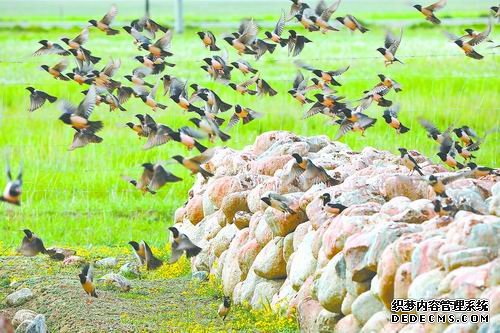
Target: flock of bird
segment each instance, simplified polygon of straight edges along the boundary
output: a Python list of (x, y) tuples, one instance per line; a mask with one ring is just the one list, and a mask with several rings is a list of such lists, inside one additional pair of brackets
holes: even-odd
[[(180, 143), (189, 150), (196, 149), (200, 153), (194, 157), (173, 156), (172, 159), (187, 168), (193, 174), (199, 173), (207, 179), (213, 175), (201, 166), (213, 157), (214, 148), (207, 148), (200, 141), (206, 138), (213, 144), (218, 140), (225, 142), (232, 138), (226, 132), (239, 123), (248, 124), (264, 115), (248, 107), (223, 101), (215, 91), (194, 83), (188, 86), (187, 80), (163, 73), (177, 64), (166, 61), (171, 55), (172, 31), (147, 17), (133, 21), (122, 29), (133, 38), (133, 43), (142, 54), (133, 58), (141, 65), (123, 77), (131, 86), (116, 79), (122, 63), (119, 59), (111, 59), (100, 71), (97, 64), (102, 60), (85, 47), (91, 30), (95, 29), (112, 36), (121, 32), (112, 24), (118, 12), (115, 5), (99, 20), (89, 20), (90, 25), (74, 38), (60, 38), (64, 45), (46, 40), (40, 40), (41, 46), (33, 55), (60, 55), (63, 59), (53, 66), (45, 65), (40, 66), (55, 79), (88, 86), (79, 105), (63, 100), (60, 104), (63, 113), (58, 119), (75, 130), (69, 151), (92, 143), (97, 144), (103, 141), (99, 134), (104, 127), (103, 121), (91, 119), (95, 108), (101, 104), (109, 105), (110, 111), (119, 110), (126, 111), (124, 105), (132, 97), (140, 99), (151, 111), (158, 112), (167, 108), (158, 98), (158, 89), (184, 112), (196, 115), (189, 119), (193, 127), (186, 126), (176, 129), (156, 122), (151, 114), (136, 114), (137, 122), (129, 122), (125, 125), (146, 141), (142, 149), (150, 149), (172, 141)], [(398, 94), (403, 88), (397, 81), (382, 74), (378, 75), (380, 81), (362, 93), (363, 97), (355, 102), (348, 102), (336, 94), (335, 86), (341, 86), (340, 76), (349, 70), (349, 66), (336, 69), (321, 69), (300, 60), (294, 60), (298, 70), (288, 94), (302, 105), (311, 105), (304, 115), (304, 119), (320, 114), (339, 126), (335, 141), (351, 131), (363, 133), (378, 120), (367, 115), (365, 111), (374, 103), (384, 108), (382, 119), (400, 135), (411, 131), (398, 118), (400, 106), (387, 99), (391, 90)], [(301, 0), (292, 0), (292, 5), (288, 13), (283, 11), (273, 30), (264, 32), (264, 38), (259, 38), (259, 27), (253, 19), (243, 20), (237, 32), (224, 35), (222, 39), (240, 56), (249, 55), (258, 60), (267, 53), (274, 53), (278, 47), (286, 48), (290, 57), (297, 57), (311, 40), (306, 35), (310, 33), (328, 34), (339, 30), (342, 26), (353, 32), (366, 33), (370, 30), (351, 14), (336, 18), (337, 28), (331, 22), (331, 17), (339, 8), (341, 0), (334, 1), (329, 7), (322, 0), (313, 8)], [(459, 155), (467, 162), (468, 170), (447, 178), (440, 179), (432, 175), (425, 177), (438, 196), (435, 208), (450, 213), (452, 205), (446, 195), (445, 185), (458, 177), (479, 177), (496, 171), (490, 168), (477, 166), (471, 161), (485, 139), (495, 128), (481, 136), (468, 126), (450, 127), (442, 131), (426, 119), (419, 119), (429, 136), (439, 144), (439, 158), (451, 168), (464, 169), (464, 164), (456, 160)], [(249, 61), (241, 58), (231, 62), (227, 50), (222, 48), (211, 31), (199, 31), (198, 35), (203, 45), (213, 55), (204, 58), (202, 68), (212, 79), (242, 95), (274, 96), (278, 93)], [(144, 193), (154, 194), (165, 184), (183, 180), (170, 172), (160, 163), (142, 163), (143, 170), (139, 179), (123, 176), (125, 180)], [(295, 164), (289, 178), (291, 182), (301, 179), (314, 183), (322, 182), (332, 186), (339, 182), (310, 160), (294, 153)], [(499, 7), (491, 7), (493, 17), (484, 33), (467, 28), (464, 36), (459, 37), (449, 33), (445, 34), (471, 58), (478, 59), (484, 58), (472, 47), (489, 40), (493, 21), (499, 18)], [(175, 228), (169, 228), (173, 235), (171, 263), (177, 261), (184, 252), (189, 258), (196, 255), (202, 250)], [(387, 32), (384, 45), (378, 49), (386, 66), (396, 63), (404, 64), (396, 55), (404, 33), (402, 28), (399, 33)], [(25, 230), (20, 252), (28, 256), (44, 253), (55, 259), (62, 259), (59, 255), (46, 250), (41, 239), (29, 230)], [(0, 200), (15, 205), (21, 205), (22, 169), (15, 179), (7, 165), (8, 182)], [(154, 256), (147, 243), (131, 241), (131, 245), (139, 263), (150, 269), (158, 268), (164, 263)], [(40, 108), (47, 102), (55, 103), (59, 98), (34, 87), (26, 87), (30, 94), (30, 113)], [(266, 204), (288, 214), (294, 214), (285, 197), (271, 192), (261, 198)], [(435, 13), (446, 5), (446, 0), (441, 0), (429, 6), (414, 5), (431, 24), (441, 24)], [(97, 297), (93, 281), (93, 266), (86, 265), (79, 276), (84, 290), (91, 296)], [(407, 148), (400, 148), (402, 163), (411, 171), (424, 176), (422, 169)], [(322, 197), (325, 211), (337, 215), (347, 207), (334, 202), (326, 192)], [(304, 27), (304, 35), (292, 29), (284, 37), (285, 27), (294, 19)], [(241, 83), (232, 81), (233, 69), (252, 77)], [(226, 296), (218, 312), (225, 318), (230, 304)], [(73, 57), (77, 66), (68, 72), (68, 57)], [(234, 109), (224, 128), (225, 120), (219, 115)], [(303, 71), (309, 72), (312, 77), (307, 79)], [(306, 95), (314, 91), (314, 100)]]

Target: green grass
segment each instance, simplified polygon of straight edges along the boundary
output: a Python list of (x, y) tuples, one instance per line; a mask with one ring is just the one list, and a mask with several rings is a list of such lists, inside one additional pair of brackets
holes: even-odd
[[(143, 195), (121, 179), (120, 175), (139, 176), (143, 162), (164, 161), (176, 154), (190, 154), (173, 142), (146, 152), (141, 149), (143, 143), (124, 124), (135, 119), (132, 115), (151, 111), (140, 101), (134, 99), (125, 104), (127, 112), (109, 113), (106, 106), (98, 107), (91, 118), (105, 121), (105, 127), (101, 134), (105, 142), (71, 152), (66, 151), (72, 139), (73, 131), (58, 120), (60, 111), (56, 105), (46, 105), (30, 115), (27, 111), (29, 97), (24, 88), (30, 85), (76, 103), (83, 97), (77, 84), (56, 81), (37, 68), (42, 64), (55, 64), (59, 58), (55, 56), (33, 58), (29, 56), (37, 47), (36, 42), (41, 39), (56, 40), (64, 35), (74, 36), (79, 30), (64, 31), (4, 30), (0, 30), (0, 82), (2, 86), (0, 112), (0, 165), (5, 156), (10, 156), (15, 171), (20, 160), (24, 161), (25, 168), (23, 204), (21, 208), (0, 205), (0, 235), (4, 247), (15, 247), (20, 241), (23, 228), (29, 228), (38, 233), (48, 245), (84, 246), (97, 245), (120, 246), (132, 239), (144, 239), (159, 247), (167, 241), (166, 228), (171, 225), (174, 210), (185, 202), (192, 180), (187, 171), (176, 165), (168, 166), (174, 173), (184, 178), (183, 182), (166, 186), (155, 196)], [(426, 138), (416, 119), (421, 116), (430, 119), (443, 128), (452, 123), (458, 125), (467, 124), (482, 134), (500, 122), (497, 100), (500, 81), (498, 73), (498, 56), (483, 45), (478, 47), (479, 52), (485, 54), (485, 60), (477, 61), (464, 57), (456, 45), (447, 42), (439, 29), (426, 25), (405, 30), (399, 56), (406, 65), (395, 64), (386, 69), (375, 48), (382, 46), (384, 30), (379, 27), (364, 35), (341, 32), (325, 35), (309, 35), (315, 42), (308, 45), (299, 58), (320, 68), (333, 69), (350, 64), (352, 68), (340, 78), (339, 94), (352, 101), (362, 97), (362, 92), (378, 82), (377, 74), (384, 73), (403, 84), (403, 92), (396, 95), (392, 91), (388, 98), (402, 105), (400, 120), (412, 129), (408, 134), (397, 136), (381, 119), (382, 109), (375, 106), (367, 112), (378, 119), (376, 126), (368, 130), (364, 139), (351, 132), (343, 140), (356, 151), (371, 146), (396, 152), (399, 146), (420, 150), (437, 160), (435, 143)], [(280, 49), (256, 62), (249, 58), (264, 78), (279, 92), (278, 96), (261, 98), (236, 96), (230, 88), (212, 82), (199, 67), (209, 52), (203, 48), (193, 29), (174, 37), (172, 61), (178, 64), (170, 73), (181, 78), (212, 88), (228, 103), (239, 103), (264, 113), (265, 117), (243, 128), (240, 124), (230, 132), (232, 139), (227, 146), (238, 149), (252, 143), (257, 135), (265, 131), (283, 129), (306, 135), (325, 134), (333, 138), (337, 128), (327, 124), (325, 119), (318, 115), (306, 121), (301, 119), (303, 110), (286, 92), (291, 86), (296, 69), (284, 50)], [(132, 58), (138, 53), (127, 34), (109, 38), (92, 29), (88, 48), (104, 59), (98, 68), (102, 67), (109, 57), (120, 58), (123, 63), (118, 79), (140, 64)], [(176, 127), (187, 124), (190, 116), (184, 114), (164, 96), (159, 100), (170, 107), (153, 115), (157, 121)], [(476, 156), (479, 164), (498, 166), (498, 135), (490, 135)], [(243, 74), (233, 73), (234, 81), (244, 81)], [(230, 60), (237, 60), (237, 55), (229, 49)], [(463, 27), (451, 27), (457, 35)], [(435, 57), (408, 57), (408, 56), (440, 55)], [(217, 35), (225, 31), (213, 29)], [(498, 40), (498, 33), (492, 39)]]

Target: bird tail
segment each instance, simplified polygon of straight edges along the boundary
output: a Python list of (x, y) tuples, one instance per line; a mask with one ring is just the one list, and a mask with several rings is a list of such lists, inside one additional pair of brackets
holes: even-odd
[(436, 16), (432, 15), (433, 16), (428, 17), (428, 20), (433, 23), (436, 24), (440, 24), (441, 22)]
[(404, 64), (402, 61), (397, 58), (394, 58), (394, 61), (396, 61), (402, 64)]
[(388, 107), (392, 105), (392, 101), (388, 100), (384, 99), (386, 98), (381, 98), (379, 102), (378, 101), (378, 105), (384, 107)]
[(70, 79), (64, 75), (62, 74), (60, 74), (58, 78), (61, 80), (66, 81), (70, 81)]
[(150, 88), (153, 88), (155, 86), (151, 84), (152, 83), (144, 82), (144, 85)]
[(107, 35), (115, 35), (119, 33), (119, 31), (118, 30), (109, 28), (106, 32)]
[(127, 111), (123, 106), (119, 105), (118, 108), (122, 111)]
[(409, 131), (411, 129), (407, 127), (402, 124), (400, 124), (400, 127), (399, 132), (401, 133), (405, 133)]
[(94, 133), (98, 132), (99, 131), (103, 128), (103, 122), (101, 121), (89, 121), (88, 123), (89, 127), (88, 128)]
[(254, 74), (255, 74), (259, 71), (256, 69), (252, 68), (248, 70), (250, 71), (250, 72)]
[(210, 51), (220, 51), (220, 47), (219, 49), (215, 44), (211, 44), (210, 47)]
[(333, 84), (331, 85), (337, 86), (341, 86), (341, 84), (339, 82), (332, 78), (331, 83)]
[(463, 169), (464, 167), (464, 165), (458, 162), (457, 163), (457, 168), (459, 169)]
[(214, 176), (213, 174), (204, 169), (205, 168), (200, 167), (200, 172), (205, 179), (209, 179), (207, 178)]
[(57, 99), (57, 97), (49, 95), (47, 95), (47, 99), (50, 103), (54, 103)]
[(194, 145), (199, 152), (202, 153), (205, 151), (206, 151), (207, 148), (201, 144), (197, 141), (195, 139), (194, 144)]
[(188, 249), (186, 251), (186, 257), (189, 258), (193, 257), (199, 254), (202, 250), (202, 248), (195, 246), (194, 248)]
[(280, 42), (279, 43), (281, 47), (283, 47), (287, 46), (288, 42), (288, 39), (280, 39)]
[(94, 57), (96, 56), (89, 55), (89, 59), (91, 63), (95, 64), (99, 62), (102, 59), (99, 57)]
[(359, 29), (361, 32), (362, 33), (367, 33), (365, 32), (369, 31), (369, 29), (363, 26), (360, 26)]
[(161, 108), (159, 109), (165, 110), (167, 107), (168, 106), (158, 103), (157, 102), (157, 107)]
[(219, 106), (220, 111), (222, 112), (229, 111), (227, 110), (231, 109), (232, 105), (222, 101), (221, 102)]
[(257, 91), (253, 90), (247, 90), (247, 93), (250, 95), (256, 95), (257, 93)]
[(231, 136), (219, 130), (218, 133), (217, 133), (221, 140), (224, 142), (230, 139), (231, 137)]
[(414, 168), (415, 172), (416, 170), (418, 174), (419, 172), (419, 175), (424, 176), (423, 172), (422, 172), (420, 167), (419, 166), (415, 166)]
[(194, 112), (198, 113), (202, 111), (202, 110), (194, 105), (190, 104), (188, 107), (188, 112)]
[(475, 51), (473, 49), (472, 52), (468, 54), (468, 56), (474, 59), (475, 59), (479, 60), (483, 58), (483, 56)]
[(275, 51), (277, 45), (275, 44), (267, 44), (268, 49), (271, 54)]

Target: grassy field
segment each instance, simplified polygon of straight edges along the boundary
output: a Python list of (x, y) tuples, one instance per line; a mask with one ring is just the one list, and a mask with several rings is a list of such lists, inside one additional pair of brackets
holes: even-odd
[[(145, 239), (159, 247), (167, 242), (166, 228), (171, 225), (174, 210), (185, 202), (192, 179), (181, 166), (171, 165), (171, 171), (184, 178), (183, 182), (164, 187), (156, 196), (143, 195), (121, 179), (120, 175), (139, 176), (142, 162), (166, 160), (176, 154), (188, 154), (184, 148), (172, 142), (146, 152), (141, 149), (143, 143), (123, 124), (134, 119), (136, 113), (150, 112), (140, 100), (132, 100), (125, 104), (128, 111), (109, 113), (106, 106), (98, 107), (91, 118), (105, 121), (105, 127), (101, 134), (105, 142), (71, 152), (66, 151), (72, 139), (73, 131), (58, 120), (60, 109), (55, 105), (47, 105), (31, 114), (27, 112), (29, 97), (25, 87), (30, 85), (77, 104), (83, 96), (77, 83), (56, 81), (38, 67), (43, 64), (55, 64), (59, 58), (54, 56), (32, 58), (29, 54), (37, 49), (37, 41), (42, 39), (57, 40), (61, 37), (77, 35), (79, 28), (43, 30), (43, 22), (55, 20), (57, 13), (35, 18), (28, 7), (34, 2), (21, 1), (22, 15), (12, 17), (12, 8), (7, 4), (2, 4), (1, 22), (29, 22), (34, 28), (22, 29), (0, 28), (0, 82), (2, 86), (0, 112), (0, 162), (10, 155), (15, 170), (22, 159), (25, 166), (24, 202), (21, 208), (0, 205), (0, 248), (14, 248), (20, 241), (23, 228), (29, 228), (38, 233), (48, 245), (85, 246), (100, 245), (121, 246), (132, 239)], [(382, 120), (382, 109), (373, 106), (367, 113), (379, 119), (376, 126), (368, 130), (365, 139), (349, 133), (343, 140), (357, 151), (368, 145), (394, 152), (401, 146), (419, 150), (436, 158), (437, 146), (426, 138), (424, 130), (418, 125), (417, 118), (421, 116), (433, 121), (442, 128), (451, 124), (471, 126), (481, 134), (500, 123), (498, 100), (499, 75), (498, 55), (484, 45), (477, 47), (486, 59), (478, 61), (464, 57), (459, 49), (444, 38), (440, 27), (431, 27), (425, 23), (406, 27), (398, 56), (406, 65), (395, 64), (386, 69), (376, 49), (383, 45), (384, 33), (383, 20), (402, 17), (414, 20), (420, 16), (398, 2), (387, 14), (377, 9), (363, 17), (369, 10), (364, 6), (359, 17), (373, 23), (370, 33), (362, 35), (343, 31), (326, 35), (307, 35), (315, 42), (308, 45), (299, 58), (320, 68), (335, 69), (351, 64), (351, 69), (340, 78), (339, 94), (353, 101), (378, 82), (377, 74), (382, 73), (394, 78), (403, 85), (403, 92), (396, 95), (392, 91), (388, 98), (402, 105), (401, 121), (412, 130), (407, 134), (398, 137)], [(203, 48), (196, 34), (196, 29), (190, 28), (182, 35), (174, 36), (171, 60), (178, 65), (168, 73), (214, 89), (227, 103), (238, 103), (264, 113), (265, 117), (245, 127), (237, 126), (231, 130), (232, 139), (226, 144), (231, 148), (241, 148), (251, 143), (258, 134), (270, 130), (285, 129), (304, 135), (325, 134), (333, 138), (337, 129), (318, 116), (305, 121), (301, 119), (304, 110), (285, 92), (290, 89), (296, 70), (284, 49), (278, 49), (272, 56), (267, 54), (257, 62), (249, 59), (267, 81), (279, 92), (277, 96), (260, 98), (236, 96), (230, 88), (211, 81), (200, 68), (209, 52)], [(123, 63), (117, 78), (127, 74), (139, 64), (132, 58), (139, 53), (132, 44), (131, 38), (122, 32), (119, 36), (107, 37), (93, 29), (87, 47), (103, 59), (98, 69), (111, 57), (121, 59)], [(187, 124), (191, 115), (185, 115), (164, 96), (160, 98), (169, 108), (153, 115), (157, 121), (176, 127)], [(477, 163), (498, 167), (498, 135), (490, 135), (478, 154)], [(455, 17), (468, 17), (476, 19), (487, 12), (488, 2), (480, 1), (463, 8), (451, 4), (450, 13), (456, 13)], [(264, 11), (260, 2), (251, 13), (263, 21), (277, 19), (281, 7), (289, 6), (287, 2), (271, 2)], [(74, 11), (65, 12), (63, 19), (81, 27), (90, 16), (101, 16), (108, 4), (103, 2), (91, 10), (86, 8), (81, 21), (75, 21)], [(199, 21), (215, 22), (224, 20), (211, 7)], [(124, 2), (125, 18), (132, 17), (131, 3)], [(449, 28), (458, 35), (465, 26), (454, 26)], [(234, 81), (244, 81), (243, 74), (234, 73)], [(226, 17), (236, 18), (238, 12), (233, 9)], [(237, 55), (229, 49), (230, 60), (237, 60)], [(228, 30), (213, 28), (216, 36)], [(188, 5), (187, 16), (192, 15), (193, 5)], [(484, 23), (474, 28), (484, 29), (486, 22), (483, 18)], [(358, 14), (354, 7), (348, 7), (353, 14)], [(498, 32), (491, 37), (498, 41)]]

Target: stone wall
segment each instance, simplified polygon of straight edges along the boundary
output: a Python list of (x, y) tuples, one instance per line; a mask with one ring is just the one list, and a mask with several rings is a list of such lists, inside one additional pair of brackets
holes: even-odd
[[(204, 250), (192, 261), (193, 271), (207, 271), (221, 279), (224, 293), (232, 298), (234, 304), (249, 303), (254, 309), (270, 304), (274, 310), (287, 314), (296, 313), (301, 329), (307, 332), (477, 332), (478, 325), (444, 325), (391, 324), (388, 319), (392, 298), (483, 298), (491, 300), (491, 324), (481, 326), (481, 332), (500, 331), (500, 261), (498, 257), (500, 242), (500, 220), (496, 215), (500, 210), (500, 187), (498, 177), (490, 176), (479, 179), (463, 178), (448, 185), (448, 195), (463, 208), (454, 217), (438, 216), (433, 209), (434, 191), (419, 176), (407, 177), (408, 170), (399, 164), (399, 156), (367, 147), (361, 153), (353, 152), (344, 144), (330, 141), (326, 136), (303, 138), (287, 132), (268, 132), (259, 136), (253, 145), (239, 151), (221, 147), (205, 167), (216, 175), (207, 182), (199, 177), (190, 192), (187, 204), (176, 211), (175, 224)], [(342, 183), (331, 187), (320, 184), (310, 184), (307, 179), (291, 183), (287, 177), (294, 162), (292, 152), (309, 158)], [(284, 214), (261, 201), (259, 197), (270, 190), (289, 197), (296, 214)], [(320, 197), (327, 191), (335, 201), (350, 207), (338, 216), (332, 216), (325, 212)], [(450, 172), (413, 151), (426, 174), (446, 175)], [(478, 214), (467, 211), (472, 206)]]

